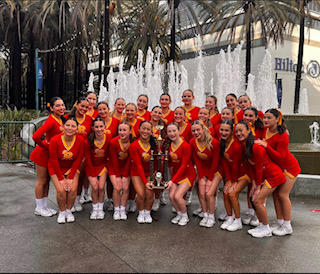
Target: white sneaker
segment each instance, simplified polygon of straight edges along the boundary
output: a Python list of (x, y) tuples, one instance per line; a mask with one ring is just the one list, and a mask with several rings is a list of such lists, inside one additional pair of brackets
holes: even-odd
[(128, 212), (132, 212), (132, 213), (136, 212), (137, 207), (136, 202), (135, 200), (131, 200), (131, 201)]
[(262, 227), (259, 229), (254, 229), (256, 230), (252, 231), (251, 236), (255, 237), (256, 238), (268, 237), (272, 236), (272, 233), (270, 229), (262, 228)]
[(234, 222), (225, 229), (232, 232), (234, 231), (242, 229), (242, 225), (241, 221), (240, 224), (238, 221), (234, 220)]
[(198, 215), (198, 217), (203, 218), (204, 216), (204, 212), (201, 211)]
[(270, 228), (271, 232), (272, 232), (277, 229), (278, 229), (283, 225), (281, 225), (277, 222), (273, 223), (275, 224), (270, 225)]
[(257, 226), (255, 227), (259, 226), (260, 223), (258, 218), (255, 216), (253, 216), (250, 222), (251, 227), (252, 226)]
[(181, 215), (176, 215), (171, 221), (172, 224), (178, 224), (179, 220), (181, 219)]
[(97, 219), (98, 211), (97, 210), (93, 210), (91, 213), (90, 218), (92, 220), (96, 220)]
[(186, 199), (185, 197), (186, 205), (187, 206), (191, 205), (192, 199), (192, 191), (188, 191), (186, 194)]
[(205, 217), (199, 222), (199, 226), (206, 227), (207, 221), (208, 221), (208, 217)]
[(34, 210), (35, 215), (45, 217), (49, 217), (53, 216), (52, 212), (50, 211), (46, 208), (35, 208), (35, 212)]
[(145, 223), (150, 224), (151, 224), (153, 220), (150, 214), (145, 214), (144, 219), (145, 217)]
[(154, 211), (158, 211), (160, 206), (160, 200), (159, 199), (155, 199), (151, 210)]
[(220, 227), (222, 229), (227, 229), (227, 227), (233, 223), (234, 219), (232, 218), (227, 218), (222, 224)]
[(129, 211), (131, 200), (127, 200), (126, 206), (125, 207), (125, 211), (128, 212), (129, 212)]
[(73, 213), (76, 212), (75, 207), (74, 209), (74, 205), (71, 209), (72, 214)]
[(113, 201), (110, 199), (109, 198), (106, 204), (106, 207), (108, 211), (112, 211), (114, 207), (113, 205)]
[(145, 223), (145, 218), (144, 213), (140, 214), (140, 212), (137, 217), (138, 224), (139, 223), (141, 224)]
[(114, 220), (120, 220), (120, 211), (116, 210), (115, 212), (114, 210), (113, 219)]
[(250, 223), (250, 222), (254, 216), (250, 214), (247, 212), (244, 218), (242, 218), (242, 223), (246, 225), (249, 225)]
[(125, 211), (120, 211), (120, 220), (127, 220), (127, 215)]
[(90, 195), (89, 194), (85, 194), (81, 196), (79, 202), (82, 204), (92, 202), (92, 199)]
[(177, 213), (176, 209), (173, 207), (172, 206), (172, 211), (173, 213)]
[(253, 231), (256, 231), (262, 228), (261, 224), (258, 224), (260, 225), (252, 229), (250, 229), (246, 232), (249, 232), (247, 233), (251, 235)]
[(70, 223), (75, 221), (75, 218), (73, 214), (71, 213), (73, 212), (68, 213), (67, 211), (66, 214), (66, 220), (69, 224)]
[(202, 211), (202, 209), (203, 208), (199, 207), (197, 209), (193, 211), (193, 215), (194, 215), (198, 216)]
[(167, 202), (164, 195), (164, 190), (162, 193), (161, 191), (160, 198), (160, 204), (162, 205), (166, 205), (167, 203)]
[(66, 222), (66, 217), (65, 212), (61, 213), (63, 212), (60, 212), (57, 218), (57, 222), (60, 224), (62, 224)]
[(292, 227), (288, 227), (283, 225), (281, 227), (272, 231), (272, 235), (273, 234), (277, 236), (283, 236), (292, 234), (293, 230)]
[(52, 208), (48, 205), (46, 208), (48, 211), (52, 213), (52, 215), (56, 215), (57, 213), (57, 211), (56, 210)]
[(189, 222), (189, 218), (186, 216), (182, 216), (178, 222), (179, 227), (180, 226), (184, 226)]
[(225, 210), (224, 212), (223, 212), (219, 215), (218, 220), (223, 221), (225, 221), (226, 220), (228, 216)]
[(105, 212), (102, 210), (98, 210), (97, 217), (98, 220), (100, 220), (104, 219), (105, 215)]
[(207, 222), (205, 226), (208, 228), (214, 227), (213, 226), (215, 223), (215, 218), (208, 218)]
[(81, 212), (83, 210), (82, 206), (80, 202), (75, 202), (74, 204), (74, 208), (76, 212)]

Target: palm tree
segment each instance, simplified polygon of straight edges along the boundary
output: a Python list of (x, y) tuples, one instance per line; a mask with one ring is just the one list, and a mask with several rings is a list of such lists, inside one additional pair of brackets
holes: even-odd
[[(206, 23), (209, 30), (214, 33), (219, 45), (223, 34), (226, 32), (228, 33), (228, 42), (232, 43), (236, 42), (236, 38), (242, 40), (245, 36), (246, 40), (246, 84), (251, 70), (251, 57), (252, 41), (259, 26), (261, 29), (261, 37), (266, 47), (271, 40), (276, 45), (284, 42), (284, 33), (291, 33), (296, 19), (296, 3), (290, 0), (275, 1), (261, 0), (230, 0), (226, 1), (214, 1), (213, 8), (208, 10), (214, 17), (211, 19), (207, 18)], [(239, 37), (236, 36), (238, 30), (240, 30)], [(213, 13), (212, 10), (217, 11), (218, 9), (219, 13)]]

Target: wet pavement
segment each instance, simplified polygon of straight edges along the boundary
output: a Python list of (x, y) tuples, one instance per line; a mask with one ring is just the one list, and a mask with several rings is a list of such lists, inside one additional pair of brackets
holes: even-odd
[[(230, 232), (220, 229), (221, 222), (217, 221), (213, 228), (204, 228), (197, 225), (201, 219), (191, 214), (198, 206), (198, 200), (194, 192), (192, 204), (188, 208), (190, 222), (184, 228), (169, 223), (173, 215), (170, 203), (160, 207), (159, 211), (152, 213), (154, 220), (153, 224), (138, 224), (136, 220), (137, 213), (129, 213), (127, 221), (113, 221), (111, 212), (107, 212), (104, 220), (89, 220), (91, 204), (85, 204), (83, 212), (75, 213), (76, 221), (70, 224), (58, 224), (55, 217), (39, 217), (34, 214), (35, 203), (34, 196), (34, 188), (36, 181), (33, 168), (8, 164), (0, 164), (0, 272), (212, 272), (320, 272), (320, 212), (311, 209), (320, 210), (320, 199), (292, 197), (292, 224), (294, 232), (291, 236), (255, 239), (246, 232), (250, 227), (244, 225), (242, 231)], [(49, 198), (50, 205), (57, 210), (57, 206), (54, 187), (51, 182)], [(271, 223), (275, 219), (275, 215), (272, 198), (267, 201), (267, 208)], [(246, 193), (241, 193), (240, 198), (242, 215), (246, 210)], [(222, 194), (220, 191), (216, 217), (223, 211)]]

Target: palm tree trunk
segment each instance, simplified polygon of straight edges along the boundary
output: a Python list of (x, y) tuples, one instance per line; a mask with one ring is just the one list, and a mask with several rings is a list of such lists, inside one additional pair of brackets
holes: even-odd
[(98, 70), (99, 80), (99, 85), (100, 85), (102, 77), (102, 68), (103, 52), (103, 18), (104, 20), (103, 15), (101, 12), (100, 27), (100, 33), (99, 50), (99, 66)]
[(176, 39), (175, 41), (176, 29), (176, 9), (178, 8), (180, 0), (169, 0), (169, 4), (171, 9), (172, 9), (172, 24), (170, 36), (170, 54), (169, 61), (172, 60), (174, 61), (175, 59), (175, 49)]
[(109, 51), (110, 53), (110, 43), (109, 30), (110, 26), (109, 17), (109, 8), (110, 2), (109, 0), (105, 0), (105, 28), (104, 30), (105, 34), (104, 38), (105, 44), (105, 55), (104, 74), (104, 86), (107, 87), (108, 87), (107, 80), (107, 75), (109, 74), (110, 66), (109, 60), (110, 56)]
[(35, 109), (35, 91), (36, 87), (35, 70), (35, 54), (34, 41), (35, 39), (32, 31), (32, 27), (30, 27), (29, 32), (29, 56), (29, 61), (27, 77), (27, 108), (30, 109)]
[(251, 30), (252, 26), (252, 22), (251, 13), (249, 16), (249, 25), (246, 34), (246, 67), (245, 82), (247, 86), (248, 80), (248, 75), (250, 74), (251, 70), (251, 55), (252, 43)]
[(304, 35), (305, 15), (304, 10), (306, 4), (304, 0), (300, 0), (300, 12), (301, 10), (300, 19), (300, 30), (299, 41), (298, 58), (297, 65), (296, 78), (295, 82), (296, 82), (295, 86), (294, 107), (294, 113), (298, 113), (299, 106), (300, 92), (301, 81), (303, 60), (304, 42)]
[(73, 101), (75, 101), (78, 96), (78, 83), (77, 79), (78, 81), (77, 73), (79, 65), (78, 62), (78, 49), (75, 50), (74, 63), (74, 84), (73, 97)]

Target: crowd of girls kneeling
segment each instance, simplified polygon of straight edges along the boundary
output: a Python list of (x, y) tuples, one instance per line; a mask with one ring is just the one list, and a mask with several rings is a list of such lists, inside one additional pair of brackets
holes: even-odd
[[(253, 226), (247, 232), (254, 237), (284, 236), (292, 233), (290, 192), (301, 170), (298, 162), (288, 149), (289, 133), (284, 124), (281, 112), (276, 109), (269, 109), (264, 113), (253, 107), (249, 97), (245, 94), (238, 97), (231, 93), (226, 96), (226, 105), (219, 114), (216, 96), (208, 96), (203, 107), (193, 106), (194, 94), (189, 88), (182, 93), (183, 105), (170, 110), (171, 98), (169, 94), (162, 94), (159, 99), (159, 106), (154, 106), (148, 111), (148, 96), (142, 93), (137, 99), (137, 104), (130, 102), (126, 104), (124, 98), (117, 98), (111, 112), (107, 102), (97, 102), (97, 96), (92, 92), (78, 99), (69, 114), (64, 115), (66, 109), (62, 99), (54, 96), (50, 103), (50, 115), (44, 124), (34, 133), (33, 138), (37, 145), (30, 157), (36, 166), (37, 180), (35, 191), (36, 202), (35, 215), (49, 217), (58, 213), (48, 203), (49, 182), (50, 177), (56, 189), (59, 211), (57, 223), (75, 222), (74, 212), (83, 211), (82, 203), (93, 202), (89, 218), (93, 220), (101, 220), (105, 218), (104, 204), (107, 200), (107, 210), (113, 210), (113, 220), (127, 220), (129, 212), (135, 212), (138, 208), (137, 223), (153, 223), (152, 212), (159, 210), (160, 204), (166, 204), (164, 192), (152, 189), (150, 162), (152, 150), (155, 154), (159, 148), (157, 141), (161, 141), (161, 151), (168, 151), (168, 170), (164, 171), (164, 158), (161, 162), (156, 161), (154, 169), (168, 172), (169, 179), (165, 184), (174, 215), (170, 223), (184, 226), (189, 222), (188, 209), (194, 187), (201, 207), (193, 212), (201, 218), (198, 226), (210, 228), (216, 223), (215, 212), (217, 205), (217, 194), (220, 183), (223, 182), (223, 192), (224, 210), (218, 218), (222, 223), (219, 228), (232, 232), (243, 228), (243, 224)], [(277, 220), (274, 225), (269, 225), (266, 203), (269, 196), (273, 197)], [(241, 217), (239, 197), (241, 191), (247, 188), (248, 212)]]

